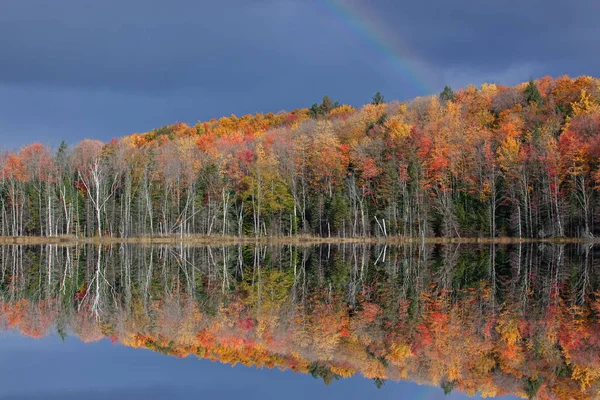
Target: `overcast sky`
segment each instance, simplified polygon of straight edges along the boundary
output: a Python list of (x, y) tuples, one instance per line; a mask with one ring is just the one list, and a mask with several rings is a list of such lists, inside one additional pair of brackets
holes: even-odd
[(188, 0), (1, 0), (0, 11), (0, 148), (16, 148), (31, 141), (43, 141), (55, 147), (63, 138), (72, 144), (85, 137), (105, 140), (181, 121), (191, 123), (225, 115), (286, 110), (309, 106), (327, 94), (339, 102), (361, 106), (378, 90), (389, 100), (403, 100), (440, 91), (446, 83), (455, 88), (471, 83), (493, 82), (511, 84), (546, 75), (599, 75), (600, 54), (596, 51), (600, 42), (600, 3), (596, 0), (520, 0), (516, 1), (446, 0), (402, 2), (394, 0), (228, 0), (210, 1)]

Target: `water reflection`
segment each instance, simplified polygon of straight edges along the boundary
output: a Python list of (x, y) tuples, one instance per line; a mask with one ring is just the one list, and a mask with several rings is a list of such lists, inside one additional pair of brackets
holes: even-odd
[(0, 325), (33, 337), (42, 337), (54, 331), (63, 337), (73, 333), (87, 343), (106, 337), (126, 345), (181, 357), (192, 355), (225, 363), (282, 369), (311, 374), (327, 383), (357, 374), (370, 378), (379, 386), (390, 380), (408, 380), (441, 387), (445, 392), (456, 391), (487, 396), (514, 394), (524, 397), (553, 398), (592, 398), (598, 394), (600, 374), (600, 344), (597, 251), (588, 245), (444, 246), (409, 245), (400, 247), (351, 245), (307, 247), (281, 246), (183, 247), (143, 247), (123, 244), (110, 246), (61, 247), (57, 246), (0, 246)]

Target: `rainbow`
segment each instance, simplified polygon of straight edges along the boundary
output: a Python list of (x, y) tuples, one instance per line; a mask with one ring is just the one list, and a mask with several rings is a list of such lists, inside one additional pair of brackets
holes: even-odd
[(363, 7), (359, 7), (351, 4), (347, 1), (339, 0), (314, 0), (316, 7), (335, 17), (348, 29), (363, 40), (364, 44), (368, 45), (374, 51), (380, 54), (390, 61), (396, 70), (415, 88), (423, 95), (432, 93), (434, 85), (430, 84), (430, 80), (423, 71), (423, 67), (418, 65), (410, 55), (411, 52), (406, 44), (400, 45), (397, 37), (391, 38), (381, 27), (381, 22), (369, 17), (369, 12)]

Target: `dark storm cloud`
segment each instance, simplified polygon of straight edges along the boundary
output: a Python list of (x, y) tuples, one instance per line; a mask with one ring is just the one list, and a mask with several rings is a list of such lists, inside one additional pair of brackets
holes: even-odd
[[(49, 1), (19, 0), (4, 2), (0, 7), (0, 50), (3, 55), (3, 61), (0, 66), (0, 80), (6, 83), (33, 83), (94, 88), (108, 88), (121, 91), (165, 91), (191, 85), (212, 89), (222, 86), (243, 85), (246, 80), (264, 78), (264, 63), (281, 42), (283, 32), (278, 32), (277, 20), (282, 17), (281, 6), (239, 1), (207, 2), (99, 1), (73, 0)], [(285, 66), (287, 59), (280, 59), (276, 66)]]
[[(404, 99), (425, 93), (365, 37), (359, 35), (314, 0), (224, 0), (220, 1), (92, 0), (2, 0), (0, 8), (0, 147), (13, 147), (32, 140), (59, 141), (64, 138), (72, 142), (86, 136), (106, 139), (179, 121), (193, 123), (199, 119), (259, 111), (275, 111), (310, 105), (327, 93), (341, 102), (363, 105), (375, 91), (381, 90), (388, 99)], [(370, 12), (370, 21), (376, 21), (387, 34), (388, 45), (396, 47), (411, 65), (420, 65), (433, 92), (448, 83), (456, 86), (487, 81), (512, 84), (540, 75), (598, 74), (600, 58), (596, 53), (600, 29), (596, 22), (600, 7), (594, 0), (562, 1), (529, 0), (494, 2), (469, 0), (402, 2), (390, 0), (337, 0)]]
[[(579, 58), (571, 61), (581, 63), (583, 56), (598, 43), (600, 30), (596, 21), (600, 12), (600, 3), (594, 0), (564, 1), (533, 0), (483, 1), (468, 0), (412, 2), (408, 3), (386, 0), (378, 3), (378, 8), (388, 24), (393, 24), (401, 37), (407, 38), (425, 59), (441, 68), (446, 64), (489, 68), (523, 62), (565, 62), (565, 55)], [(592, 61), (596, 64), (600, 59), (596, 56)]]

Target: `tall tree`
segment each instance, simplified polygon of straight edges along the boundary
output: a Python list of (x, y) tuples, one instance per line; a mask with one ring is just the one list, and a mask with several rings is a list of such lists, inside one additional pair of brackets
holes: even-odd
[(523, 93), (528, 104), (534, 103), (538, 105), (542, 105), (542, 97), (536, 84), (534, 80), (530, 79)]
[(378, 92), (373, 96), (372, 101), (371, 105), (372, 104), (375, 105), (379, 105), (384, 103), (384, 96), (379, 92)]
[(455, 97), (454, 92), (450, 86), (446, 85), (443, 90), (440, 94), (439, 96), (441, 101), (443, 102), (454, 101)]
[(102, 225), (103, 215), (108, 200), (114, 195), (118, 180), (118, 173), (112, 170), (110, 165), (102, 155), (103, 145), (101, 142), (92, 140), (84, 140), (77, 145), (73, 152), (79, 180), (83, 187), (88, 198), (91, 202), (93, 206), (96, 219), (96, 230), (99, 237), (102, 237)]

